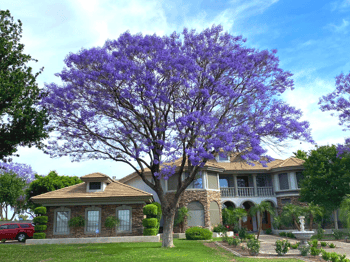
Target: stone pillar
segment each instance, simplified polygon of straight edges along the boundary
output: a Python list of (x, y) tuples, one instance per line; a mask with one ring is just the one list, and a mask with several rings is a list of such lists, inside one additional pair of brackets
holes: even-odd
[(254, 192), (254, 196), (257, 197), (258, 196), (257, 189), (257, 185), (256, 178), (257, 174), (253, 174), (253, 178)]
[(235, 173), (233, 176), (234, 180), (234, 184), (235, 196), (236, 198), (238, 195), (238, 187), (237, 180), (237, 176)]

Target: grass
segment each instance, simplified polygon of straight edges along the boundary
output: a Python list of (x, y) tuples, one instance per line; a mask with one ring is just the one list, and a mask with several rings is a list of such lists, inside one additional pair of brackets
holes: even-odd
[[(174, 239), (175, 248), (167, 249), (161, 248), (162, 242), (142, 243), (114, 243), (92, 244), (64, 244), (38, 245), (0, 244), (0, 261), (4, 262), (23, 261), (43, 262), (66, 261), (89, 262), (102, 261), (135, 262), (140, 261), (144, 262), (151, 261), (198, 261), (223, 262), (235, 260), (244, 262), (257, 261), (257, 259), (243, 258), (236, 257), (231, 253), (219, 247), (217, 250), (204, 246), (202, 241), (194, 241), (182, 239)], [(274, 262), (293, 262), (299, 260), (291, 259), (274, 259)], [(259, 262), (268, 262), (270, 259), (259, 259)], [(213, 239), (220, 241), (221, 237)]]

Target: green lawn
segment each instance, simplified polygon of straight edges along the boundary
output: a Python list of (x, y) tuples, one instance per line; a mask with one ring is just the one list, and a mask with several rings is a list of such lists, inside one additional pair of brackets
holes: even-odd
[[(143, 261), (141, 262), (154, 261), (204, 261), (217, 262), (230, 261), (233, 259), (244, 262), (256, 261), (256, 259), (240, 258), (235, 257), (232, 253), (226, 251), (220, 248), (223, 253), (205, 246), (201, 241), (193, 241), (181, 239), (174, 239), (175, 248), (167, 249), (161, 248), (161, 243), (119, 243), (97, 244), (77, 244), (65, 245), (61, 244), (53, 245), (38, 245), (0, 244), (0, 262), (10, 262), (31, 261), (35, 262), (42, 261), (82, 261), (80, 262), (97, 261), (116, 261), (120, 262), (124, 261), (131, 262)], [(273, 259), (274, 262), (282, 261), (285, 262), (297, 261), (299, 260)], [(269, 259), (259, 259), (259, 262), (267, 262)]]

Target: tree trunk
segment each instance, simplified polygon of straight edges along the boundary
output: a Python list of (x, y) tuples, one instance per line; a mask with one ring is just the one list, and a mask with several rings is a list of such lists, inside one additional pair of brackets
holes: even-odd
[(175, 214), (175, 207), (173, 211), (174, 212), (164, 213), (163, 214), (164, 223), (163, 226), (162, 247), (169, 248), (175, 247), (173, 243), (173, 229)]
[(299, 231), (300, 231), (300, 227), (296, 219), (293, 217), (294, 223), (296, 226), (298, 230)]
[(257, 239), (259, 239), (260, 234), (262, 227), (262, 215), (260, 214), (259, 216), (260, 218), (258, 232)]
[(337, 214), (337, 210), (335, 210), (333, 211), (334, 215), (334, 221), (335, 229), (338, 230), (338, 225)]
[(313, 217), (311, 214), (310, 219), (309, 231), (312, 231), (313, 221)]

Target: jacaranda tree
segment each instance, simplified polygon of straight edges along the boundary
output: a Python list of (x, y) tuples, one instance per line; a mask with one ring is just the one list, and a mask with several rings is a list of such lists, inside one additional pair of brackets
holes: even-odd
[[(163, 247), (173, 247), (172, 233), (175, 213), (179, 199), (198, 171), (223, 148), (223, 154), (230, 152), (239, 152), (247, 162), (258, 161), (265, 164), (261, 157), (267, 151), (263, 148), (266, 144), (273, 145), (289, 139), (301, 139), (312, 142), (308, 123), (300, 120), (302, 112), (290, 106), (277, 97), (287, 89), (293, 88), (292, 73), (281, 70), (275, 50), (269, 51), (261, 51), (243, 46), (245, 39), (224, 33), (221, 26), (213, 26), (201, 32), (183, 30), (182, 36), (175, 32), (169, 36), (147, 35), (124, 33), (116, 40), (108, 40), (103, 47), (84, 49), (75, 54), (71, 53), (65, 58), (66, 68), (57, 75), (65, 83), (61, 85), (53, 83), (45, 85), (48, 96), (42, 100), (42, 104), (48, 111), (52, 119), (50, 126), (55, 128), (57, 136), (52, 138), (46, 151), (53, 157), (70, 155), (73, 161), (87, 159), (110, 159), (130, 165), (146, 184), (156, 192), (161, 202), (164, 221), (163, 232)], [(167, 198), (160, 184), (161, 179), (166, 180), (176, 172), (181, 174), (185, 167), (189, 175), (183, 182), (179, 176), (177, 189), (174, 198)], [(146, 167), (151, 172), (154, 183), (145, 178)], [(177, 169), (172, 161), (179, 158), (181, 163)], [(273, 159), (267, 156), (267, 161)]]
[[(339, 124), (344, 127), (343, 131), (350, 130), (350, 73), (346, 75), (342, 73), (336, 77), (336, 87), (334, 91), (326, 95), (321, 97), (319, 101), (320, 108), (323, 112), (332, 111), (331, 115), (333, 116), (335, 111), (338, 116), (339, 120)], [(344, 144), (337, 145), (337, 152), (338, 150), (337, 156), (340, 157), (345, 154), (350, 154), (350, 138), (346, 138)]]

